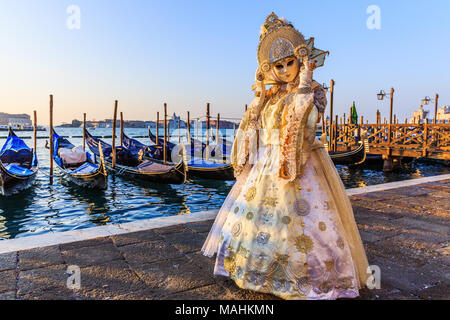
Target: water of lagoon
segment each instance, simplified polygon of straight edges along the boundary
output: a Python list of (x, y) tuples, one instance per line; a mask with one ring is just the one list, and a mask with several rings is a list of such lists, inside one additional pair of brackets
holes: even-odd
[[(109, 175), (108, 189), (104, 191), (87, 190), (74, 185), (60, 177), (55, 177), (53, 186), (48, 184), (49, 152), (44, 148), (46, 139), (37, 139), (37, 146), (40, 170), (36, 182), (31, 188), (16, 195), (8, 197), (0, 197), (0, 239), (9, 239), (52, 232), (66, 231), (108, 224), (116, 224), (157, 217), (184, 214), (206, 210), (219, 209), (234, 183), (233, 181), (220, 181), (199, 179), (189, 180), (183, 185), (161, 185), (137, 182), (117, 176)], [(350, 169), (345, 166), (338, 166), (338, 170), (346, 187), (351, 188), (442, 174), (450, 173), (450, 168), (440, 165), (414, 162), (399, 172), (383, 173), (381, 168), (368, 168)], [(73, 137), (82, 135), (82, 130), (78, 128), (56, 128), (60, 135)], [(145, 136), (148, 129), (125, 129), (128, 136)], [(97, 129), (91, 131), (95, 135), (111, 135), (111, 129)], [(82, 144), (82, 138), (68, 138), (74, 145)], [(33, 132), (17, 132), (18, 136), (31, 137)], [(0, 146), (4, 143), (7, 132), (1, 131)], [(138, 138), (142, 143), (150, 144), (149, 138)], [(32, 146), (32, 139), (25, 139), (27, 145)], [(48, 132), (38, 132), (38, 136), (46, 136)], [(233, 135), (233, 130), (228, 130), (227, 134)], [(171, 140), (176, 143), (179, 139), (175, 137)], [(103, 139), (109, 143), (112, 139)]]

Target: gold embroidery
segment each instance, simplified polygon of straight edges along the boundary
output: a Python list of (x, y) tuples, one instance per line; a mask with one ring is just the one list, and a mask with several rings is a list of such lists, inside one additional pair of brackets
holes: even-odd
[(250, 187), (247, 192), (245, 197), (247, 201), (250, 201), (254, 199), (256, 195), (256, 188), (254, 187)]
[(306, 190), (309, 192), (311, 192), (311, 189), (309, 188)]
[(314, 244), (311, 238), (308, 236), (304, 234), (303, 234), (300, 236), (295, 238), (295, 245), (299, 252), (307, 254), (305, 253), (307, 253), (311, 251), (314, 245)]
[(325, 261), (326, 269), (327, 272), (331, 272), (333, 270), (335, 262), (334, 260), (327, 260), (329, 261)]
[(281, 220), (283, 224), (287, 225), (291, 223), (291, 218), (288, 216), (283, 216)]
[(351, 277), (347, 277), (345, 278), (341, 278), (336, 281), (336, 287), (342, 289), (348, 289), (353, 287), (353, 281)]
[(333, 287), (333, 283), (330, 281), (326, 281), (320, 284), (318, 289), (322, 292), (324, 293), (328, 293), (332, 288)]
[(238, 254), (243, 255), (241, 256), (247, 257), (247, 256), (249, 252), (249, 250), (242, 246), (241, 245), (238, 251)]
[(304, 199), (296, 199), (293, 206), (294, 207), (294, 211), (299, 215), (301, 216), (305, 216), (309, 214), (310, 212), (310, 206), (308, 202)]
[(340, 238), (339, 239), (338, 238), (336, 242), (337, 246), (341, 249), (344, 249), (345, 245), (343, 240), (344, 239)]
[(272, 207), (276, 207), (277, 203), (278, 203), (277, 198), (271, 197), (266, 197), (263, 201), (264, 205)]
[(231, 232), (231, 233), (233, 237), (238, 237), (241, 232), (242, 228), (242, 226), (241, 222), (236, 222), (233, 226)]
[(323, 221), (319, 222), (319, 230), (324, 231), (326, 231), (327, 228), (325, 222), (321, 222)]
[(239, 207), (235, 207), (234, 212), (234, 213), (238, 213), (239, 209)]
[(257, 243), (262, 244), (267, 244), (269, 240), (271, 235), (269, 233), (259, 232), (256, 239)]
[(281, 254), (276, 254), (276, 262), (281, 265), (283, 266), (287, 266), (288, 264), (289, 255)]
[(234, 254), (231, 254), (230, 252), (230, 256), (226, 257), (225, 256), (224, 263), (224, 267), (228, 274), (230, 274), (230, 275), (234, 273), (236, 269), (236, 265), (235, 258)]
[(252, 220), (254, 216), (254, 213), (252, 212), (248, 212), (246, 216), (246, 217), (248, 220)]
[(297, 288), (300, 293), (304, 295), (307, 295), (310, 291), (312, 288), (311, 282), (309, 278), (309, 277), (306, 277), (306, 276), (299, 279), (298, 278), (297, 284)]

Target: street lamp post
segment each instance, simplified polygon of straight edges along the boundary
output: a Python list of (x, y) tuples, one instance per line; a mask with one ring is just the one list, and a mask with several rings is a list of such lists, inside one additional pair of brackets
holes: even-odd
[(393, 168), (393, 160), (391, 156), (391, 152), (390, 145), (391, 143), (392, 129), (393, 107), (394, 89), (395, 88), (391, 88), (391, 90), (390, 94), (386, 94), (383, 90), (380, 90), (380, 91), (377, 95), (378, 100), (384, 100), (385, 97), (388, 96), (390, 97), (390, 115), (388, 129), (388, 141), (387, 154), (384, 163), (383, 167), (383, 171), (391, 171)]
[(433, 123), (436, 124), (437, 122), (437, 110), (438, 106), (439, 94), (436, 94), (434, 100), (427, 96), (421, 100), (423, 105), (428, 105), (429, 103), (434, 101), (435, 103), (435, 109)]

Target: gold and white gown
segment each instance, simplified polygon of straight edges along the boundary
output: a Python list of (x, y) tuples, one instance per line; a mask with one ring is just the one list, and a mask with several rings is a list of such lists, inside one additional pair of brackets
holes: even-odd
[[(217, 252), (214, 274), (231, 277), (239, 287), (276, 295), (285, 299), (332, 299), (357, 297), (367, 278), (366, 270), (368, 263), (354, 219), (352, 208), (340, 178), (325, 148), (315, 137), (316, 125), (319, 115), (316, 105), (323, 108), (324, 99), (323, 90), (298, 90), (298, 86), (291, 90), (283, 88), (264, 104), (259, 119), (261, 134), (258, 151), (251, 164), (236, 165), (242, 146), (233, 145), (233, 163), (238, 173), (237, 180), (220, 210), (210, 233), (202, 249), (205, 255), (210, 256)], [(298, 134), (294, 148), (295, 156), (284, 156), (295, 167), (288, 170), (296, 175), (295, 179), (280, 178), (280, 157), (290, 153), (284, 135), (293, 134)], [(257, 101), (253, 102), (241, 124), (237, 139), (248, 132), (250, 114)], [(312, 88), (307, 73), (304, 69), (300, 75), (300, 86)], [(291, 114), (299, 121), (292, 121)]]

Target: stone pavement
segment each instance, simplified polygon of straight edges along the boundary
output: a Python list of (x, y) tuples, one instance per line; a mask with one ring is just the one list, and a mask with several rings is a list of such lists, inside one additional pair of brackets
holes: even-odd
[[(273, 296), (239, 289), (231, 280), (213, 276), (214, 259), (202, 256), (199, 252), (213, 221), (198, 222), (83, 241), (4, 254), (0, 254), (0, 299), (203, 299), (277, 299)], [(360, 299), (450, 299), (450, 223), (450, 180), (357, 195), (350, 197), (370, 264), (381, 267), (381, 290), (362, 289)], [(81, 290), (69, 290), (65, 282), (69, 276), (66, 271), (69, 265), (78, 265), (81, 270)]]

